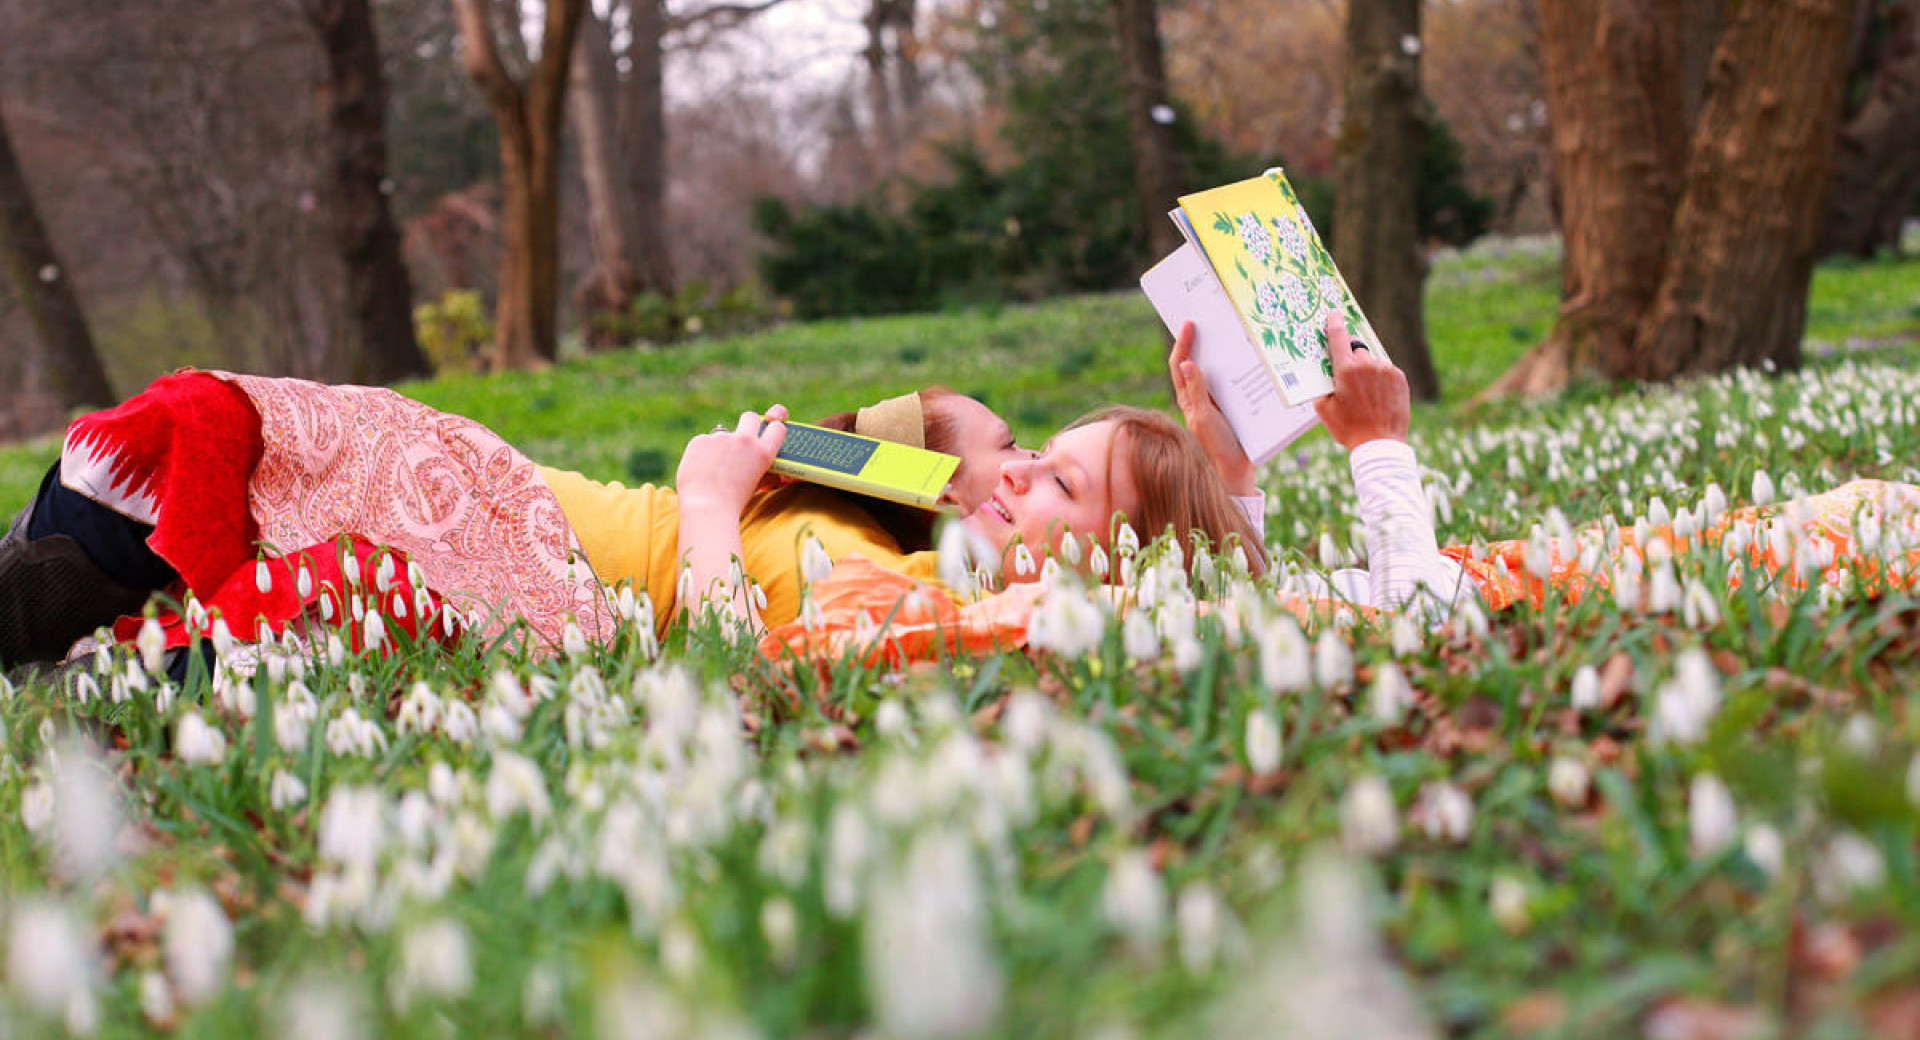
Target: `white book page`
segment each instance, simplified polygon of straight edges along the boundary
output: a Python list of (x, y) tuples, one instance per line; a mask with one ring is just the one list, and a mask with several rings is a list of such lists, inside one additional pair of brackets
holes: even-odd
[(1202, 252), (1189, 241), (1142, 276), (1141, 287), (1173, 335), (1187, 320), (1195, 324), (1194, 358), (1214, 398), (1251, 461), (1264, 463), (1319, 421), (1311, 403), (1290, 406), (1281, 395), (1271, 371), (1258, 349), (1248, 341), (1241, 319)]

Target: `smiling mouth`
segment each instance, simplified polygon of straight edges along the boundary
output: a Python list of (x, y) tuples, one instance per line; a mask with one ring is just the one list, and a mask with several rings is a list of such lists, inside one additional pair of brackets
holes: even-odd
[(1013, 524), (1013, 518), (1010, 511), (999, 499), (996, 495), (988, 500), (982, 508), (996, 516), (1009, 525)]

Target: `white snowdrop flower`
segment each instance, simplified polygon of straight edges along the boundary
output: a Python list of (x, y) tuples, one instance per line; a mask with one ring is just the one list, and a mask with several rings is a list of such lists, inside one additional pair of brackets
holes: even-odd
[[(347, 656), (347, 650), (344, 643), (336, 632), (328, 631), (326, 641), (326, 655), (330, 666), (336, 669), (343, 667)], [(323, 603), (328, 602), (323, 599)]]
[(1651, 568), (1651, 576), (1648, 588), (1648, 610), (1652, 613), (1661, 614), (1674, 612), (1680, 608), (1682, 599), (1682, 590), (1670, 562), (1662, 561)]
[(1670, 527), (1672, 523), (1672, 514), (1663, 499), (1658, 496), (1652, 496), (1649, 501), (1645, 515), (1649, 526), (1656, 529)]
[(233, 932), (231, 924), (217, 901), (202, 889), (190, 888), (173, 893), (163, 941), (163, 951), (166, 968), (181, 1002), (190, 1005), (199, 1004), (213, 996), (224, 986), (233, 950)]
[(1570, 704), (1576, 711), (1585, 712), (1597, 710), (1602, 706), (1599, 673), (1593, 665), (1583, 664), (1575, 670), (1570, 683)]
[(343, 560), (341, 569), (349, 588), (361, 586), (362, 572), (361, 565), (356, 553), (348, 553)]
[(1158, 631), (1145, 611), (1137, 609), (1128, 613), (1122, 628), (1123, 644), (1127, 656), (1136, 661), (1148, 661), (1158, 658), (1160, 649), (1160, 639)]
[(809, 535), (805, 540), (801, 556), (801, 571), (804, 582), (813, 583), (824, 581), (831, 574), (834, 563), (822, 542), (816, 537)]
[(1391, 851), (1397, 840), (1398, 821), (1391, 791), (1385, 779), (1375, 774), (1368, 774), (1358, 778), (1349, 786), (1341, 802), (1341, 817), (1343, 841), (1349, 851), (1370, 855), (1379, 855)]
[(1471, 798), (1457, 786), (1446, 782), (1430, 782), (1422, 787), (1420, 821), (1423, 830), (1430, 840), (1463, 843), (1470, 837), (1474, 808)]
[(364, 996), (344, 980), (318, 975), (307, 975), (296, 981), (279, 1002), (273, 1022), (280, 1028), (276, 1036), (288, 1040), (366, 1040), (369, 1034)]
[(1738, 815), (1731, 794), (1723, 783), (1713, 773), (1703, 772), (1692, 777), (1689, 793), (1689, 832), (1692, 851), (1696, 857), (1710, 856), (1731, 845), (1737, 835)]
[(1134, 527), (1128, 522), (1122, 522), (1119, 526), (1116, 536), (1115, 553), (1124, 556), (1131, 556), (1137, 554), (1140, 548), (1140, 538)]
[(504, 820), (513, 813), (524, 810), (533, 820), (544, 820), (550, 812), (551, 804), (544, 777), (533, 761), (512, 752), (496, 749), (493, 753), (485, 794), (488, 810), (496, 820)]
[(1014, 747), (1029, 753), (1037, 750), (1046, 739), (1053, 711), (1052, 704), (1042, 695), (1031, 689), (1019, 689), (1011, 695), (1001, 721), (1001, 731), (1007, 741)]
[(960, 1038), (985, 1030), (997, 1018), (1003, 987), (1001, 972), (988, 944), (986, 911), (968, 841), (952, 831), (935, 830), (915, 836), (901, 869), (884, 872), (874, 883), (863, 935), (868, 992), (878, 1034), (904, 1038)]
[(455, 699), (445, 703), (441, 726), (441, 731), (450, 740), (463, 746), (470, 744), (480, 732), (480, 720), (473, 708), (464, 701)]
[(1110, 572), (1111, 566), (1109, 556), (1105, 547), (1095, 543), (1092, 548), (1089, 558), (1089, 571), (1097, 581), (1104, 580)]
[(1084, 557), (1084, 553), (1079, 537), (1068, 531), (1062, 538), (1058, 550), (1060, 556), (1068, 566), (1078, 566)]
[(1756, 470), (1752, 479), (1751, 492), (1751, 498), (1754, 505), (1764, 506), (1772, 502), (1776, 494), (1774, 482), (1768, 473), (1763, 470)]
[(691, 926), (683, 919), (676, 917), (662, 926), (657, 940), (660, 963), (667, 976), (676, 982), (685, 985), (691, 982), (699, 966), (701, 955), (701, 948), (697, 936)]
[(1910, 762), (1906, 775), (1906, 781), (1905, 785), (1907, 798), (1916, 805), (1920, 807), (1920, 753), (1916, 753)]
[(205, 632), (210, 621), (207, 609), (202, 601), (189, 592), (185, 607), (184, 618), (189, 632), (197, 634)]
[(95, 1013), (93, 988), (97, 953), (96, 944), (68, 907), (29, 896), (10, 905), (6, 978), (17, 1001), (28, 1009), (42, 1016), (66, 1018), (71, 1031), (86, 1034), (92, 1030), (72, 1030), (75, 1017), (90, 1023)]
[(570, 657), (580, 657), (586, 655), (589, 651), (589, 645), (583, 632), (578, 624), (570, 619), (564, 627), (562, 635), (562, 650)]
[(143, 622), (136, 636), (135, 643), (142, 666), (148, 674), (160, 674), (164, 668), (164, 657), (166, 637), (163, 627), (156, 618), (148, 617)]
[(100, 692), (98, 683), (91, 672), (82, 672), (74, 677), (72, 685), (73, 698), (79, 705), (86, 705), (100, 699)]
[(1503, 873), (1495, 876), (1490, 885), (1488, 898), (1489, 912), (1496, 924), (1507, 931), (1516, 934), (1524, 931), (1530, 926), (1529, 893), (1525, 883), (1512, 875)]
[(90, 744), (78, 738), (63, 739), (51, 767), (52, 821), (52, 842), (55, 861), (64, 873), (88, 882), (104, 874), (117, 858), (117, 835), (122, 821), (116, 783)]
[(1118, 855), (1109, 870), (1102, 896), (1102, 913), (1107, 922), (1128, 939), (1136, 951), (1144, 955), (1151, 955), (1164, 927), (1167, 910), (1164, 883), (1144, 851), (1129, 849)]
[(416, 997), (447, 999), (463, 995), (472, 986), (473, 976), (467, 933), (459, 923), (448, 917), (437, 917), (408, 929), (401, 937), (397, 970), (388, 978), (389, 995), (397, 1011), (404, 1013)]
[(1313, 677), (1312, 657), (1309, 645), (1295, 620), (1290, 615), (1280, 615), (1263, 627), (1258, 638), (1259, 663), (1262, 682), (1266, 689), (1274, 693), (1295, 692), (1308, 689)]
[(1281, 730), (1272, 712), (1265, 708), (1257, 708), (1248, 712), (1245, 725), (1245, 750), (1249, 767), (1256, 775), (1271, 773), (1279, 767), (1283, 751)]
[(1524, 567), (1529, 574), (1542, 581), (1550, 580), (1552, 569), (1552, 553), (1545, 531), (1537, 525), (1533, 529), (1525, 545), (1523, 555)]
[(281, 768), (275, 771), (269, 785), (269, 798), (271, 807), (276, 811), (284, 812), (305, 802), (308, 792), (306, 784), (297, 776)]
[(181, 716), (176, 728), (174, 747), (175, 756), (182, 761), (194, 765), (217, 765), (224, 757), (227, 744), (224, 734), (219, 730), (209, 725), (197, 711), (188, 711)]
[(1418, 652), (1424, 645), (1424, 637), (1412, 618), (1403, 613), (1394, 616), (1390, 624), (1390, 637), (1392, 653), (1397, 657), (1405, 657)]
[(1036, 571), (1036, 563), (1031, 549), (1023, 543), (1014, 546), (1012, 563), (1015, 576), (1026, 577), (1034, 575)]
[(316, 835), (316, 851), (322, 860), (338, 865), (371, 868), (375, 866), (386, 839), (387, 819), (387, 803), (377, 788), (350, 784), (333, 787), (321, 812)]
[(1393, 662), (1383, 662), (1376, 670), (1374, 678), (1369, 687), (1369, 704), (1375, 719), (1385, 725), (1395, 726), (1401, 723), (1412, 704), (1412, 691), (1402, 671)]
[(311, 571), (304, 562), (297, 568), (295, 577), (297, 594), (303, 603), (312, 598), (314, 590), (314, 579)]
[(1566, 755), (1558, 755), (1549, 763), (1546, 781), (1548, 790), (1554, 801), (1567, 808), (1579, 808), (1585, 806), (1589, 797), (1591, 780), (1588, 768), (1580, 759)]
[(1198, 639), (1190, 635), (1182, 635), (1173, 640), (1171, 658), (1175, 669), (1184, 674), (1192, 672), (1199, 667), (1204, 657), (1205, 647)]
[(1885, 881), (1885, 863), (1879, 848), (1866, 838), (1852, 831), (1842, 831), (1833, 836), (1815, 863), (1813, 873), (1816, 889), (1821, 898), (1829, 902), (1840, 902), (1855, 892), (1879, 887)]
[(386, 641), (386, 633), (384, 621), (378, 611), (369, 611), (364, 615), (363, 628), (363, 641), (367, 651), (376, 653), (381, 651)]
[(1691, 628), (1707, 628), (1720, 624), (1721, 616), (1718, 602), (1702, 581), (1689, 577), (1682, 596), (1681, 609), (1683, 624)]
[(1675, 676), (1660, 687), (1655, 699), (1654, 714), (1649, 729), (1649, 737), (1656, 743), (1693, 744), (1704, 738), (1707, 728), (1718, 709), (1721, 700), (1718, 676), (1710, 659), (1703, 649), (1691, 648), (1679, 654)]
[(1709, 526), (1717, 522), (1728, 510), (1728, 501), (1724, 492), (1717, 483), (1709, 483), (1703, 495), (1702, 504), (1704, 511), (1703, 523)]
[(969, 598), (978, 590), (973, 571), (975, 563), (967, 531), (960, 522), (949, 520), (941, 526), (937, 549), (938, 572), (941, 582), (956, 593)]
[(781, 971), (791, 970), (794, 965), (797, 951), (798, 915), (792, 901), (785, 897), (775, 895), (762, 904), (759, 918), (762, 935), (767, 943), (771, 959)]
[(1314, 647), (1314, 675), (1316, 683), (1323, 688), (1335, 688), (1352, 683), (1354, 666), (1351, 649), (1343, 638), (1332, 628), (1322, 630), (1316, 640)]
[(1029, 645), (1039, 649), (1049, 650), (1069, 658), (1081, 657), (1099, 648), (1106, 631), (1106, 613), (1103, 607), (1083, 590), (1062, 586), (1048, 593), (1035, 611), (1028, 635)]
[(856, 910), (864, 873), (873, 848), (871, 828), (858, 809), (844, 801), (835, 805), (830, 815), (827, 830), (827, 843), (822, 880), (823, 900), (829, 913), (841, 919), (848, 917)]
[(902, 741), (910, 740), (912, 735), (910, 718), (903, 702), (897, 698), (888, 698), (878, 705), (873, 716), (875, 730), (882, 736), (891, 740)]
[(1316, 559), (1322, 568), (1332, 568), (1338, 566), (1341, 561), (1341, 556), (1330, 532), (1323, 529), (1319, 534), (1316, 546)]
[(383, 595), (389, 592), (393, 589), (397, 575), (397, 568), (394, 556), (384, 552), (379, 555), (375, 575), (375, 590)]
[(1175, 902), (1174, 920), (1179, 954), (1182, 964), (1189, 973), (1198, 974), (1208, 971), (1219, 957), (1228, 926), (1227, 911), (1213, 889), (1202, 880), (1188, 885), (1181, 890)]
[(30, 833), (37, 835), (45, 833), (54, 816), (55, 806), (55, 795), (53, 785), (44, 781), (28, 785), (22, 792), (21, 803), (21, 817), (24, 828)]
[(258, 592), (262, 595), (270, 594), (273, 588), (272, 572), (267, 562), (263, 559), (257, 559), (255, 570), (255, 585)]
[(1629, 557), (1614, 568), (1612, 574), (1613, 591), (1616, 607), (1623, 612), (1636, 612), (1641, 609), (1642, 591), (1642, 570), (1640, 561), (1636, 558)]
[(1855, 714), (1849, 718), (1843, 726), (1840, 735), (1841, 743), (1854, 754), (1861, 757), (1872, 757), (1877, 753), (1879, 746), (1879, 733), (1873, 717), (1864, 714)]
[(158, 971), (150, 970), (141, 973), (138, 982), (138, 999), (142, 1014), (150, 1024), (161, 1027), (170, 1027), (176, 1014), (176, 1008), (171, 988), (165, 975)]
[(1777, 830), (1770, 824), (1760, 823), (1747, 828), (1742, 846), (1743, 855), (1771, 880), (1778, 877), (1784, 865), (1784, 844)]

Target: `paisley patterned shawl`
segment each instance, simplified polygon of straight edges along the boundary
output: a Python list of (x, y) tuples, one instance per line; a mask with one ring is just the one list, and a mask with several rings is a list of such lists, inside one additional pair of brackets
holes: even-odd
[(263, 542), (284, 552), (349, 536), (401, 552), (419, 567), (429, 586), (476, 621), (483, 637), (497, 636), (512, 621), (524, 620), (549, 649), (559, 647), (567, 622), (575, 621), (589, 641), (610, 639), (614, 615), (558, 503), (532, 461), (478, 422), (434, 410), (389, 390), (215, 372), (247, 395), (259, 414), (264, 452), (248, 486), (249, 503)]

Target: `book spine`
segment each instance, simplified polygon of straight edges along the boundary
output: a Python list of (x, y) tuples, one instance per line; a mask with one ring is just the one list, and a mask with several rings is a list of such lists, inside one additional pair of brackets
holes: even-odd
[(930, 510), (937, 508), (939, 496), (912, 493), (897, 486), (870, 482), (853, 475), (776, 458), (770, 467), (771, 472), (825, 486)]

